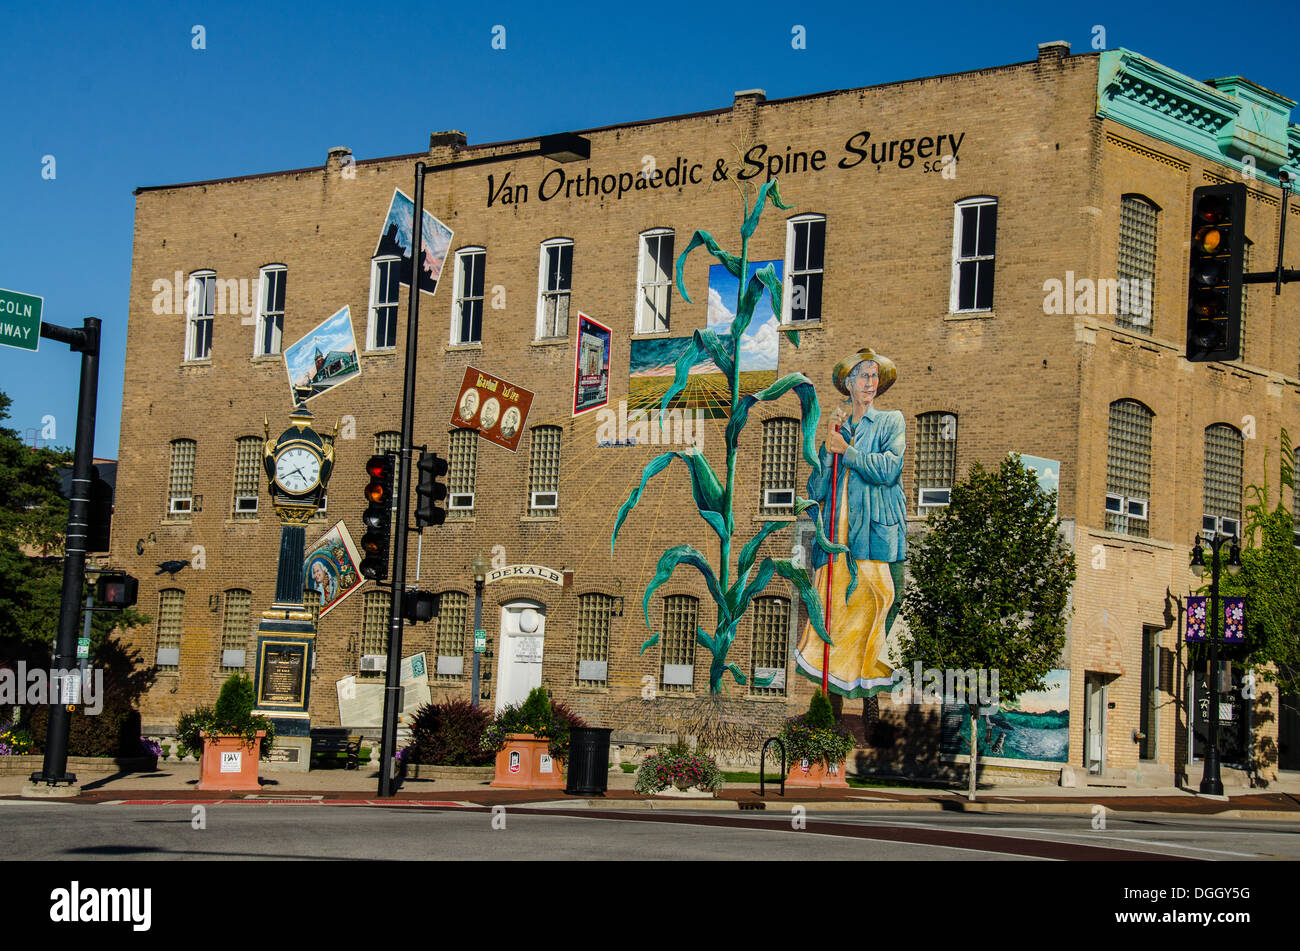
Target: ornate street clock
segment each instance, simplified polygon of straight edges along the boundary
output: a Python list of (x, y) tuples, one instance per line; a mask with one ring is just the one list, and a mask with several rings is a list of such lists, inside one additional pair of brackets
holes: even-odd
[(332, 439), (328, 445), (311, 426), (313, 415), (300, 405), (290, 417), (291, 425), (275, 441), (270, 438), (269, 419), (266, 424), (266, 439), (264, 449), (264, 461), (274, 505), (283, 523), (305, 523), (315, 512), (324, 495), (334, 460)]

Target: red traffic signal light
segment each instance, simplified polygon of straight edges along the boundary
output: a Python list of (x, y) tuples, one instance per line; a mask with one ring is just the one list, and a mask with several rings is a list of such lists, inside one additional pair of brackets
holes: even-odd
[(138, 595), (138, 579), (127, 574), (102, 575), (98, 580), (96, 593), (98, 602), (106, 607), (120, 609), (130, 607), (137, 603)]
[(388, 575), (393, 497), (394, 459), (387, 455), (374, 455), (367, 461), (366, 470), (369, 480), (364, 491), (364, 497), (368, 504), (363, 514), (364, 533), (360, 545), (364, 553), (359, 569), (363, 577), (373, 580), (385, 580)]
[(1198, 187), (1193, 193), (1188, 287), (1186, 357), (1191, 362), (1225, 361), (1238, 359), (1240, 347), (1240, 326), (1244, 237), (1245, 185), (1240, 183)]

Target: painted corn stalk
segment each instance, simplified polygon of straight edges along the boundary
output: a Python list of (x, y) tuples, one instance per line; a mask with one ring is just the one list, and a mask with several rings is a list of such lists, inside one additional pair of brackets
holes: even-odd
[[(770, 264), (756, 271), (746, 284), (749, 242), (768, 200), (781, 210), (793, 207), (782, 202), (776, 179), (761, 186), (751, 206), (749, 189), (740, 187), (744, 209), (739, 256), (723, 250), (708, 232), (697, 230), (675, 264), (678, 291), (689, 304), (690, 299), (683, 282), (684, 262), (690, 253), (701, 245), (739, 279), (738, 300), (730, 331), (721, 335), (710, 329), (696, 330), (690, 344), (676, 362), (674, 382), (662, 398), (661, 409), (666, 410), (671, 400), (685, 388), (690, 367), (701, 360), (710, 359), (729, 381), (730, 417), (725, 433), (726, 475), (721, 479), (698, 448), (663, 453), (645, 466), (640, 483), (619, 509), (611, 539), (612, 552), (621, 526), (640, 499), (650, 479), (679, 459), (687, 469), (699, 515), (720, 540), (718, 565), (689, 544), (676, 545), (662, 553), (654, 576), (643, 595), (643, 615), (648, 629), (650, 597), (682, 564), (699, 571), (717, 608), (717, 625), (712, 634), (697, 626), (696, 641), (711, 653), (710, 692), (721, 693), (724, 674), (729, 670), (740, 685), (748, 681), (738, 665), (727, 660), (739, 624), (752, 600), (777, 574), (791, 583), (806, 606), (812, 626), (824, 641), (831, 643), (823, 621), (822, 603), (805, 569), (790, 559), (757, 558), (761, 544), (773, 532), (791, 524), (787, 521), (768, 521), (750, 538), (742, 543), (733, 566), (733, 548), (739, 541), (733, 515), (736, 464), (741, 434), (753, 406), (794, 393), (801, 405), (802, 454), (816, 473), (821, 467), (814, 443), (820, 410), (813, 383), (802, 373), (789, 373), (759, 392), (740, 396), (739, 344), (764, 293), (770, 295), (774, 313), (781, 314), (782, 284)], [(828, 553), (846, 553), (847, 547), (830, 543), (822, 530), (820, 513), (812, 512), (818, 546)], [(817, 501), (796, 499), (796, 513), (818, 509)], [(642, 653), (660, 640), (656, 632), (641, 645)], [(798, 347), (798, 332), (790, 330), (786, 336)], [(770, 684), (771, 677), (756, 681), (756, 687)], [(853, 559), (847, 559), (852, 575), (856, 575)]]

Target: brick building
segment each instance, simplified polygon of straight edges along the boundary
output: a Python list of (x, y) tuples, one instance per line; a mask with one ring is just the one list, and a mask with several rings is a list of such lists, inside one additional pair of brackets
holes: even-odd
[[(1068, 763), (1102, 773), (1168, 779), (1187, 770), (1189, 683), (1175, 600), (1194, 586), (1186, 555), (1206, 516), (1229, 529), (1242, 518), (1242, 486), (1264, 481), (1264, 452), (1285, 428), (1300, 434), (1300, 332), (1295, 295), (1249, 290), (1243, 359), (1226, 365), (1183, 360), (1187, 229), (1192, 188), (1251, 173), (1247, 215), (1253, 267), (1270, 267), (1276, 254), (1279, 168), (1300, 171), (1300, 127), (1288, 123), (1292, 101), (1239, 78), (1197, 82), (1125, 49), (1071, 56), (1067, 43), (1048, 43), (1027, 63), (772, 101), (756, 90), (737, 93), (729, 108), (586, 130), (591, 159), (560, 164), (538, 154), (537, 139), (470, 146), (461, 132), (434, 133), (427, 153), (366, 160), (338, 148), (321, 167), (138, 190), (113, 562), (128, 568), (188, 557), (194, 564), (171, 578), (142, 570), (141, 606), (156, 622), (132, 634), (146, 658), (166, 661), (142, 713), (147, 728), (165, 730), (182, 710), (211, 699), (232, 665), (252, 668), (252, 630), (273, 592), (279, 531), (258, 461), (264, 416), (278, 433), (292, 407), (281, 350), (347, 304), (354, 318), (361, 376), (310, 401), (321, 432), (342, 420), (327, 508), (308, 531), (309, 541), (342, 518), (358, 538), (365, 459), (397, 444), (407, 291), (375, 244), (395, 188), (409, 194), (416, 160), (429, 164), (424, 207), (455, 232), (436, 293), (422, 297), (415, 439), (451, 458), (451, 489), (464, 506), (422, 540), (420, 586), (444, 594), (441, 619), (407, 629), (403, 653), (464, 659), (430, 675), (434, 696), (469, 697), (474, 555), (573, 572), (566, 587), (536, 580), (494, 582), (485, 589), (484, 702), (503, 702), (521, 672), (502, 668), (501, 648), (525, 607), (541, 618), (541, 681), (592, 722), (635, 730), (667, 729), (688, 701), (707, 692), (709, 653), (694, 643), (694, 622), (712, 631), (713, 601), (696, 575), (681, 569), (651, 600), (650, 623), (664, 637), (645, 652), (641, 596), (663, 549), (686, 542), (715, 558), (717, 549), (676, 466), (655, 479), (609, 551), (614, 515), (660, 447), (607, 438), (610, 415), (573, 413), (578, 311), (613, 329), (608, 408), (629, 398), (629, 352), (640, 342), (690, 335), (710, 322), (710, 257), (701, 250), (684, 267), (690, 303), (669, 285), (673, 262), (697, 228), (734, 250), (740, 246), (738, 194), (714, 174), (736, 157), (756, 185), (775, 173), (790, 211), (769, 207), (750, 244), (750, 260), (780, 262), (788, 300), (779, 328), (801, 330), (800, 347), (775, 334), (778, 373), (806, 372), (825, 405), (838, 398), (828, 380), (839, 358), (869, 345), (898, 365), (898, 381), (878, 404), (907, 418), (903, 482), (912, 537), (974, 460), (993, 466), (1010, 451), (1059, 462), (1059, 512), (1079, 561), (1068, 643)], [(741, 442), (735, 509), (737, 526), (788, 519), (762, 551), (786, 558), (810, 530), (788, 504), (809, 476), (792, 437), (799, 406), (792, 398), (756, 407)], [(776, 577), (740, 627), (730, 656), (745, 672), (781, 670), (776, 686), (727, 688), (764, 730), (805, 707), (813, 684), (795, 673), (789, 657), (804, 622), (798, 597)], [(359, 673), (361, 656), (384, 653), (386, 592), (369, 583), (321, 620), (311, 699), (315, 723), (338, 723), (335, 681)], [(536, 392), (517, 454), (450, 425), (467, 364)], [(1149, 307), (1097, 302), (1082, 282), (1150, 287)], [(699, 434), (705, 456), (721, 467), (724, 422), (706, 419)], [(198, 307), (181, 307), (181, 282), (205, 289)]]

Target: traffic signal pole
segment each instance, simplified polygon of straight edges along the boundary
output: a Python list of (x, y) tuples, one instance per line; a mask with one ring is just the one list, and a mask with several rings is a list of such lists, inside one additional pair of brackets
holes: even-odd
[(423, 260), (422, 221), (424, 209), (424, 184), (426, 168), (424, 162), (416, 162), (415, 169), (411, 257), (412, 267), (409, 291), (399, 469), (397, 476), (396, 515), (393, 536), (390, 613), (380, 770), (378, 793), (380, 797), (391, 797), (395, 791), (395, 750), (400, 686), (400, 668), (404, 620), (403, 603), (406, 584), (406, 558), (412, 463), (413, 422), (418, 342), (418, 314)]
[[(53, 670), (70, 670), (80, 667), (76, 656), (77, 625), (82, 607), (81, 601), (86, 555), (97, 400), (98, 367), (100, 348), (100, 319), (87, 317), (81, 329), (66, 328), (42, 322), (40, 332), (41, 337), (68, 344), (71, 350), (82, 354), (74, 459), (65, 542), (64, 568), (59, 623), (53, 659)], [(71, 705), (64, 705), (62, 696), (51, 696), (42, 771), (31, 774), (31, 782), (51, 785), (76, 783), (76, 776), (66, 772)]]

